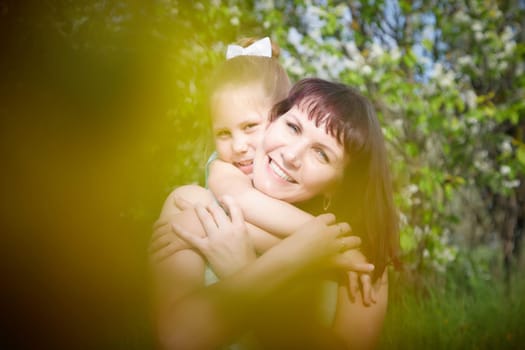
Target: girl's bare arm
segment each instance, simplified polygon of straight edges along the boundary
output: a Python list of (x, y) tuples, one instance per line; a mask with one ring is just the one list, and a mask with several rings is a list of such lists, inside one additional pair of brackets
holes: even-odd
[(246, 220), (250, 223), (276, 236), (285, 237), (291, 234), (314, 217), (310, 214), (303, 211), (291, 204), (268, 196), (259, 191), (253, 187), (250, 179), (238, 169), (232, 165), (219, 160), (215, 160), (210, 165), (210, 174), (208, 179), (208, 183), (211, 191), (218, 197), (225, 195), (230, 195), (238, 202), (242, 209)]

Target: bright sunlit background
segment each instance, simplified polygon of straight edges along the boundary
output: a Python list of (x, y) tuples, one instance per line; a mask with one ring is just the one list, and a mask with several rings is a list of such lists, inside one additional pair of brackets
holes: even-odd
[(282, 48), (281, 61), (294, 80), (311, 75), (352, 84), (373, 100), (382, 121), (395, 176), (396, 200), (401, 213), (404, 271), (392, 272), (392, 292), (381, 347), (387, 349), (433, 348), (446, 349), (513, 349), (523, 347), (525, 337), (520, 316), (525, 314), (522, 243), (525, 225), (525, 2), (488, 0), (430, 1), (377, 0), (369, 2), (317, 0), (194, 1), (158, 0), (24, 1), (0, 0), (0, 139), (2, 154), (1, 208), (2, 237), (2, 348), (141, 349), (153, 347), (149, 314), (147, 247), (152, 225), (168, 192), (177, 185), (203, 181), (203, 166), (211, 151), (203, 86), (212, 67), (223, 59), (225, 45), (243, 37), (271, 36)]

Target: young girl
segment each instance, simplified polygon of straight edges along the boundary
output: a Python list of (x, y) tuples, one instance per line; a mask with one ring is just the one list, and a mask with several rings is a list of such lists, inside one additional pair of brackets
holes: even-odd
[[(255, 148), (260, 142), (267, 122), (268, 114), (273, 105), (286, 97), (291, 85), (286, 72), (278, 61), (279, 47), (272, 44), (269, 37), (260, 40), (246, 39), (240, 42), (244, 46), (229, 45), (227, 55), (228, 59), (217, 68), (210, 80), (209, 95), (209, 108), (211, 116), (213, 136), (216, 150), (210, 157), (206, 166), (206, 186), (209, 175), (210, 164), (217, 160), (233, 165), (246, 175), (251, 177)], [(155, 259), (160, 260), (170, 255), (181, 248), (181, 242), (172, 234), (170, 226), (166, 224), (168, 218), (192, 205), (213, 201), (211, 194), (196, 186), (189, 185), (177, 188), (168, 196), (156, 225), (151, 248)], [(279, 240), (264, 233), (253, 226), (250, 232), (259, 251), (264, 251)], [(184, 199), (187, 203), (184, 207)]]

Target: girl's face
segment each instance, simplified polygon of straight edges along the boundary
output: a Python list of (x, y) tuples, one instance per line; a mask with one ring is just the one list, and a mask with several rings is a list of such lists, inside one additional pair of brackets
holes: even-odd
[(261, 89), (256, 86), (246, 86), (244, 87), (232, 87), (224, 88), (214, 94), (211, 101), (213, 120), (212, 126), (216, 149), (219, 159), (232, 164), (238, 168), (247, 175), (252, 175), (256, 147), (260, 145), (267, 121), (268, 115), (271, 105), (264, 100)]
[(329, 193), (343, 176), (343, 172), (348, 160), (343, 147), (335, 138), (327, 133), (323, 123), (317, 128), (314, 121), (308, 119), (308, 115), (295, 105), (286, 113), (270, 124), (266, 130), (261, 146), (257, 151), (253, 180), (255, 188), (272, 197), (292, 203), (299, 202), (310, 199), (317, 195)]

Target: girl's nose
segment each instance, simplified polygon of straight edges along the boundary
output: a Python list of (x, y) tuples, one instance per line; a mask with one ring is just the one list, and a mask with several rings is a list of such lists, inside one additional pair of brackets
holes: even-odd
[(247, 152), (248, 148), (248, 144), (246, 138), (241, 136), (242, 137), (235, 137), (233, 140), (233, 142), (232, 147), (234, 152), (239, 153), (243, 153)]

